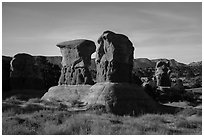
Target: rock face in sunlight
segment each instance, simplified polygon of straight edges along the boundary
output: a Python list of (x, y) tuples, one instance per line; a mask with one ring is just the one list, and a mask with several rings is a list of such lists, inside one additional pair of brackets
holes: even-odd
[(82, 98), (86, 95), (89, 90), (89, 88), (92, 86), (90, 85), (62, 85), (58, 86), (55, 86), (50, 88), (47, 93), (45, 93), (41, 99), (43, 100), (52, 101), (57, 101), (61, 102), (72, 103), (78, 101), (82, 100), (80, 99)]
[(88, 84), (93, 84), (93, 81), (90, 74), (89, 67), (91, 63), (91, 57), (92, 53), (94, 53), (96, 49), (95, 43), (93, 41), (81, 39), (77, 39), (79, 40), (68, 41), (57, 44), (58, 47), (60, 48), (62, 56), (62, 66), (61, 75), (58, 84), (61, 85), (65, 84), (66, 85)]
[(133, 58), (134, 48), (132, 43), (128, 38), (128, 37), (122, 34), (117, 34), (113, 32), (109, 31), (106, 31), (99, 37), (98, 41), (99, 47), (96, 54), (97, 75), (97, 82), (103, 82), (107, 81), (114, 82), (131, 82), (132, 76), (133, 62)]
[(158, 61), (156, 65), (155, 75), (157, 83), (157, 86), (165, 86), (170, 87), (171, 85), (170, 74), (171, 72), (169, 66), (170, 68), (170, 66), (169, 62), (159, 61)]

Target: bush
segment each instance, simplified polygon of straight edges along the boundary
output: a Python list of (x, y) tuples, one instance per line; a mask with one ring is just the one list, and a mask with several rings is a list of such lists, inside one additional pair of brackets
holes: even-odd
[(74, 116), (72, 116), (67, 119), (64, 123), (60, 124), (57, 125), (52, 122), (46, 122), (43, 129), (42, 134), (46, 134), (61, 135), (69, 135), (86, 134), (90, 134), (91, 128), (91, 123), (92, 118), (88, 116), (78, 115)]
[(180, 121), (179, 121), (176, 123), (176, 127), (179, 128), (190, 128), (191, 129), (202, 128), (202, 121), (195, 121), (182, 120)]

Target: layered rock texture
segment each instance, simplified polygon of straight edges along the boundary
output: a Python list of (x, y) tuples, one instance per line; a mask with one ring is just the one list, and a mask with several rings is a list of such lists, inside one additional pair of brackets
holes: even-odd
[(62, 66), (63, 66), (59, 82), (59, 86), (51, 87), (47, 93), (41, 98), (44, 100), (53, 100), (60, 101), (66, 104), (65, 102), (70, 103), (76, 102), (80, 102), (83, 104), (83, 108), (87, 109), (93, 106), (105, 106), (106, 111), (119, 115), (128, 114), (132, 115), (141, 113), (146, 112), (157, 112), (157, 103), (152, 100), (146, 93), (142, 87), (135, 84), (131, 84), (133, 77), (132, 78), (133, 60), (133, 55), (134, 49), (130, 40), (125, 35), (119, 34), (109, 31), (105, 31), (99, 39), (98, 38), (99, 47), (96, 54), (96, 62), (97, 70), (96, 81), (99, 82), (92, 86), (86, 85), (78, 85), (81, 84), (92, 84), (92, 81), (88, 67), (91, 63), (91, 55), (95, 50), (95, 45), (92, 41), (84, 40), (77, 40), (65, 42), (56, 45), (60, 47), (63, 58), (62, 61)]
[(48, 92), (44, 94), (44, 97), (43, 95), (42, 100), (52, 101), (56, 101), (59, 102), (57, 101), (64, 102), (66, 104), (70, 103), (70, 105), (74, 103), (75, 102), (82, 100), (83, 96), (84, 97), (87, 93), (88, 95), (89, 89), (91, 86), (92, 85), (62, 85), (58, 86), (55, 86), (50, 88)]
[(102, 83), (97, 83), (93, 86), (89, 85), (63, 85), (51, 87), (47, 93), (42, 97), (42, 101), (43, 100), (55, 102), (60, 102), (65, 105), (72, 108), (69, 109), (72, 110), (85, 110), (98, 106), (104, 106), (107, 112), (119, 115), (125, 115), (123, 114), (132, 115), (136, 115), (142, 113), (150, 113), (159, 112), (160, 110), (159, 105), (145, 92), (143, 88), (134, 84), (124, 83), (100, 82)]
[(131, 82), (132, 76), (131, 78), (133, 66), (133, 58), (134, 48), (131, 41), (128, 38), (128, 37), (122, 34), (117, 34), (113, 32), (109, 31), (106, 31), (99, 37), (98, 41), (99, 47), (96, 53), (97, 76), (96, 78), (97, 82), (103, 82), (107, 81), (114, 82)]
[(77, 39), (79, 40), (68, 41), (57, 44), (58, 47), (60, 48), (62, 56), (62, 66), (61, 75), (58, 84), (61, 85), (68, 85), (87, 84), (93, 84), (93, 79), (92, 81), (90, 70), (89, 72), (89, 67), (91, 64), (91, 55), (96, 49), (95, 43), (93, 41), (81, 39)]

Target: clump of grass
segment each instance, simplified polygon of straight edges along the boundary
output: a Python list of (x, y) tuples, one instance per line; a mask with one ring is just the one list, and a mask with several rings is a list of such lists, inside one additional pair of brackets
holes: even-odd
[(2, 134), (5, 135), (26, 135), (31, 134), (29, 135), (36, 134), (35, 130), (31, 128), (31, 125), (30, 128), (27, 124), (23, 123), (25, 122), (25, 120), (18, 118), (20, 119), (14, 118), (11, 118), (7, 119), (3, 119), (2, 124)]
[(177, 122), (176, 123), (177, 128), (187, 128), (191, 129), (202, 128), (202, 121), (193, 121), (185, 120), (185, 119)]
[(81, 115), (76, 115), (78, 116), (72, 116), (67, 119), (64, 123), (56, 125), (56, 124), (48, 122), (45, 123), (44, 128), (42, 131), (42, 134), (46, 134), (59, 135), (69, 135), (86, 134), (90, 134), (91, 130), (90, 127), (92, 122), (90, 117), (85, 116)]
[(8, 117), (16, 115), (16, 111), (14, 109), (10, 108), (11, 109), (8, 109), (4, 111), (3, 110), (2, 117)]
[(26, 101), (24, 101), (18, 98), (20, 97), (16, 96), (12, 96), (10, 97), (5, 99), (5, 103), (6, 102), (10, 104), (15, 104), (16, 105), (24, 103)]
[(181, 115), (182, 116), (186, 116), (184, 117), (194, 115), (202, 116), (202, 110), (190, 108), (187, 108), (177, 113), (177, 116)]

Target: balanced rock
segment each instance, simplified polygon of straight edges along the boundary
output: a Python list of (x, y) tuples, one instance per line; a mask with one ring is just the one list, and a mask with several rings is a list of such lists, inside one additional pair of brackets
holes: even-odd
[(155, 75), (157, 83), (157, 87), (158, 86), (170, 87), (171, 85), (170, 75), (171, 71), (170, 70), (170, 65), (168, 61), (167, 63), (163, 61), (158, 61), (156, 65)]
[(128, 114), (132, 115), (146, 112), (149, 113), (158, 111), (158, 104), (150, 97), (146, 94), (143, 88), (134, 84), (124, 83), (123, 83), (101, 82), (103, 83), (97, 83), (90, 88), (89, 93), (89, 94), (84, 97), (81, 101), (88, 105), (101, 105), (106, 106), (106, 110), (109, 112), (120, 115)]
[(114, 82), (131, 82), (132, 77), (133, 61), (133, 56), (134, 48), (132, 43), (128, 38), (128, 37), (122, 34), (117, 34), (113, 32), (109, 31), (105, 31), (99, 38), (98, 41), (99, 47), (96, 54), (97, 75), (97, 82), (103, 82), (107, 81)]
[(68, 41), (57, 44), (58, 47), (60, 48), (62, 56), (62, 64), (61, 75), (58, 84), (61, 85), (67, 85), (86, 84), (93, 84), (93, 80), (92, 80), (90, 72), (88, 67), (90, 66), (91, 62), (91, 55), (96, 49), (95, 43), (93, 41), (81, 39), (77, 39), (79, 40)]

